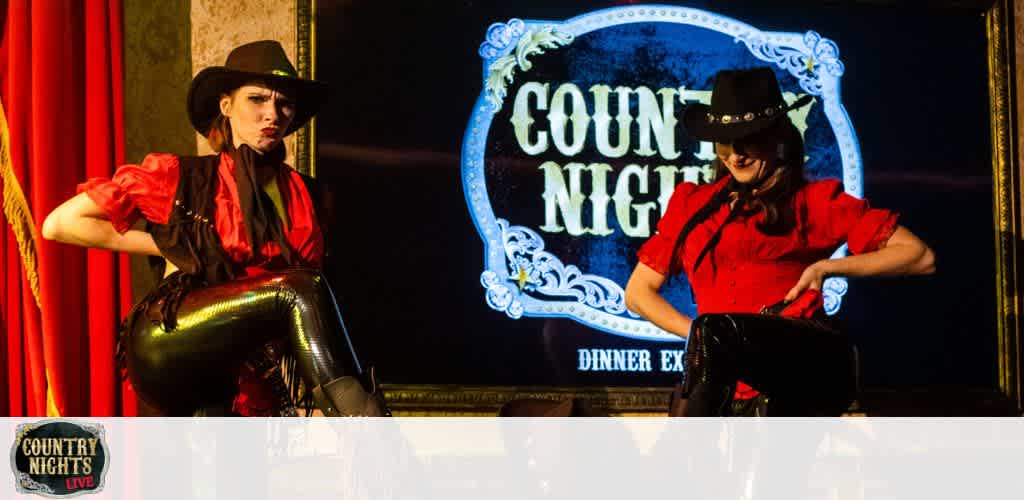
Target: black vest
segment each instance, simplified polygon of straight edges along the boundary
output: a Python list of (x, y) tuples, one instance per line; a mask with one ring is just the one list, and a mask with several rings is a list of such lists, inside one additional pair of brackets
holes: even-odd
[[(184, 273), (205, 284), (214, 284), (228, 281), (244, 274), (244, 268), (233, 262), (224, 250), (215, 226), (216, 209), (215, 198), (219, 182), (218, 171), (220, 159), (218, 155), (202, 156), (183, 156), (179, 158), (179, 180), (170, 215), (166, 224), (147, 223), (146, 229), (152, 236), (162, 255)], [(320, 188), (314, 179), (305, 175), (301, 175), (319, 221), (322, 213)], [(162, 279), (164, 268), (163, 259), (151, 258), (150, 263)]]

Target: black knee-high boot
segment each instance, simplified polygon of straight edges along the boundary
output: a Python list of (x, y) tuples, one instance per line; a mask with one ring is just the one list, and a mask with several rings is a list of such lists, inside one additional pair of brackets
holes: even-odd
[(386, 406), (373, 369), (364, 371), (359, 362), (332, 290), (322, 274), (303, 271), (284, 272), (274, 287), (284, 310), (300, 319), (290, 333), (291, 347), (299, 369), (313, 389), (314, 402), (328, 416), (389, 416), (390, 412)]
[[(140, 396), (149, 403), (172, 414), (186, 414), (194, 408), (229, 397), (236, 389), (238, 363), (272, 339), (285, 337), (295, 360), (298, 373), (313, 391), (314, 400), (326, 415), (384, 415), (388, 413), (371, 373), (364, 374), (328, 284), (318, 271), (294, 269), (190, 290), (179, 298), (167, 293), (135, 309), (124, 341), (128, 375)], [(171, 322), (166, 321), (167, 301), (179, 300)], [(366, 387), (359, 378), (366, 378)]]
[(687, 400), (683, 415), (689, 417), (726, 416), (735, 390), (736, 381), (733, 342), (729, 335), (732, 329), (720, 323), (727, 318), (720, 315), (702, 315), (696, 319), (688, 339), (684, 375), (683, 395)]
[(705, 314), (696, 319), (687, 350), (684, 385), (688, 399), (686, 416), (720, 416), (729, 414), (729, 407), (736, 381), (742, 380), (768, 396), (768, 414), (792, 416), (825, 416), (842, 414), (852, 400), (856, 391), (857, 354), (847, 337), (817, 321), (758, 314)]

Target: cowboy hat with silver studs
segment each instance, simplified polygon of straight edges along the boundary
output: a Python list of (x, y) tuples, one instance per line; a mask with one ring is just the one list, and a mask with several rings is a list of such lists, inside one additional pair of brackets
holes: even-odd
[(187, 97), (187, 109), (190, 122), (196, 130), (205, 135), (216, 117), (220, 114), (219, 101), (222, 96), (249, 82), (261, 81), (272, 87), (281, 86), (295, 102), (295, 113), (285, 135), (290, 134), (302, 126), (316, 114), (327, 95), (327, 85), (323, 82), (301, 79), (278, 42), (270, 40), (265, 40), (244, 44), (232, 50), (223, 66), (208, 67), (199, 72), (192, 80)]
[(687, 105), (683, 111), (683, 124), (688, 134), (698, 140), (729, 143), (766, 129), (785, 116), (789, 110), (801, 107), (811, 102), (812, 96), (806, 95), (789, 104), (785, 102), (773, 71), (766, 66), (747, 70), (724, 70), (717, 73), (712, 93), (710, 106), (700, 103)]

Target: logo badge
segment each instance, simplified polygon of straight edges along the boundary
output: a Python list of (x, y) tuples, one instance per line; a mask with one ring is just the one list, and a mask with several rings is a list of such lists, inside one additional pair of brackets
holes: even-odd
[(18, 425), (11, 453), (11, 465), (15, 475), (16, 488), (21, 493), (31, 493), (53, 498), (62, 498), (101, 491), (108, 461), (108, 448), (106, 444), (102, 425), (97, 423), (80, 423), (65, 421), (50, 420)]

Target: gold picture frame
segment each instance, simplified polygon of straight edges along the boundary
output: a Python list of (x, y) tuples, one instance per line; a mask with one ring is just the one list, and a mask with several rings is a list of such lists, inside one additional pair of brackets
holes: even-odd
[[(1015, 87), (1023, 82), (1011, 82), (1014, 71), (1014, 49), (1019, 41), (1015, 40), (1013, 0), (994, 0), (985, 9), (992, 151), (993, 197), (993, 215), (996, 255), (997, 352), (992, 355), (998, 366), (998, 380), (993, 381), (991, 390), (959, 394), (925, 395), (918, 393), (875, 394), (865, 393), (852, 409), (853, 413), (922, 415), (937, 414), (990, 415), (1022, 414), (1022, 392), (1024, 333), (1024, 298), (1021, 287), (1024, 276), (1024, 243), (1022, 239), (1022, 183)], [(666, 413), (671, 392), (668, 387), (604, 387), (594, 388), (449, 385), (409, 385), (384, 385), (388, 400), (397, 415), (437, 416), (492, 415), (507, 401), (520, 398), (565, 399), (571, 397), (584, 399), (614, 415), (657, 415)], [(315, 79), (317, 16), (317, 0), (297, 0), (297, 60), (300, 76)], [(316, 119), (297, 132), (297, 169), (316, 176)], [(965, 2), (937, 1), (921, 9), (963, 8)], [(863, 3), (898, 5), (896, 0), (877, 0)], [(985, 3), (972, 2), (983, 8)]]
[(994, 218), (996, 242), (996, 284), (998, 359), (998, 387), (1000, 394), (1008, 400), (1018, 415), (1022, 409), (1022, 331), (1024, 327), (1021, 316), (1024, 311), (1021, 292), (1023, 255), (1021, 216), (1022, 189), (1020, 163), (1020, 131), (1016, 109), (1016, 86), (1011, 81), (1014, 71), (1014, 50), (1019, 42), (1015, 37), (1012, 0), (995, 0), (986, 12), (986, 28), (988, 43), (988, 61), (991, 137), (992, 141)]

